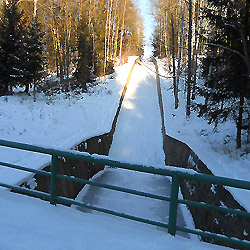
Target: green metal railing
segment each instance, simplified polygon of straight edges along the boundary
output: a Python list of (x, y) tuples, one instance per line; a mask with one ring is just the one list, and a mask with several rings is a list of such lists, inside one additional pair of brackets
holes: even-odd
[[(87, 153), (72, 151), (65, 151), (49, 148), (40, 147), (26, 144), (2, 140), (0, 140), (0, 146), (3, 146), (18, 149), (50, 155), (52, 156), (52, 165), (50, 173), (40, 170), (36, 170), (4, 162), (0, 162), (0, 166), (4, 166), (50, 177), (51, 183), (50, 190), (50, 194), (16, 186), (0, 183), (0, 186), (22, 193), (49, 200), (51, 204), (56, 205), (57, 203), (72, 204), (105, 213), (157, 226), (167, 228), (170, 235), (175, 235), (176, 231), (180, 231), (189, 233), (216, 240), (234, 244), (238, 246), (250, 247), (250, 241), (243, 241), (235, 238), (231, 238), (221, 235), (180, 227), (176, 225), (178, 204), (182, 204), (204, 208), (229, 214), (244, 216), (250, 218), (250, 213), (243, 211), (222, 207), (218, 207), (213, 205), (209, 205), (201, 202), (196, 202), (182, 199), (178, 199), (179, 185), (180, 180), (193, 180), (243, 189), (250, 190), (250, 182), (202, 174), (193, 174), (178, 170), (161, 169), (135, 164), (126, 163), (113, 160), (105, 156), (91, 155)], [(111, 210), (89, 205), (75, 200), (59, 196), (57, 196), (57, 179), (61, 179), (95, 186), (141, 196), (170, 202), (169, 217), (169, 223), (167, 224), (154, 221), (117, 212)], [(154, 174), (164, 176), (172, 176), (171, 196), (167, 197), (109, 185), (96, 182), (58, 174), (58, 157), (62, 157), (85, 161), (86, 162), (97, 163), (109, 166), (135, 171)]]

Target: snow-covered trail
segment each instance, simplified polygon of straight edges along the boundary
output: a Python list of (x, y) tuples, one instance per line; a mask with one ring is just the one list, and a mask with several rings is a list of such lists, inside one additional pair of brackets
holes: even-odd
[(165, 158), (163, 150), (161, 128), (161, 121), (158, 102), (156, 85), (155, 76), (149, 71), (145, 67), (137, 65), (134, 70), (119, 116), (112, 146), (110, 150), (109, 156), (113, 157), (117, 157), (126, 161), (134, 162), (144, 164), (150, 164), (165, 165), (164, 160)]
[[(110, 150), (109, 156), (128, 162), (156, 166), (165, 166), (165, 157), (163, 149), (163, 142), (161, 130), (161, 120), (157, 94), (156, 82), (155, 75), (144, 66), (136, 65), (134, 69), (120, 113), (114, 135), (113, 143)], [(152, 220), (168, 223), (169, 202), (166, 202), (138, 196), (98, 188), (93, 186), (84, 188), (78, 198), (86, 203), (128, 214)], [(99, 182), (137, 190), (160, 195), (169, 196), (171, 188), (169, 179), (166, 177), (120, 169), (105, 167), (107, 168), (94, 179)], [(178, 220), (178, 225), (185, 226), (181, 211), (179, 211)], [(80, 210), (86, 211), (86, 209), (78, 208)]]

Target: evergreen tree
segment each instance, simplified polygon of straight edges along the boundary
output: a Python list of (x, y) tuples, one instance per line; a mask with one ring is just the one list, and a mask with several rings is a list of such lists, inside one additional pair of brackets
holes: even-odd
[(75, 73), (76, 81), (77, 79), (78, 84), (80, 84), (83, 90), (86, 89), (86, 83), (91, 81), (92, 80), (91, 73), (93, 63), (92, 50), (91, 42), (92, 40), (91, 36), (88, 31), (89, 31), (85, 18), (85, 15), (82, 15), (80, 22), (80, 24), (78, 30), (78, 60), (77, 69)]
[[(162, 58), (166, 56), (165, 47), (162, 49), (163, 45), (162, 47), (162, 41), (161, 43), (159, 32), (156, 30), (155, 29), (153, 36), (152, 47), (153, 45), (153, 56), (156, 57)], [(164, 52), (162, 51), (163, 49), (164, 51)]]
[(13, 86), (22, 81), (23, 77), (24, 77), (23, 60), (26, 53), (25, 48), (23, 41), (24, 33), (24, 23), (23, 12), (18, 9), (18, 0), (10, 0), (8, 1), (4, 1), (3, 6), (2, 16), (0, 26), (0, 66), (0, 92), (5, 93), (3, 92), (12, 91)]
[(25, 91), (28, 92), (29, 88), (29, 85), (33, 83), (34, 83), (34, 86), (38, 80), (42, 77), (43, 73), (43, 49), (44, 45), (42, 39), (44, 34), (41, 30), (41, 25), (37, 20), (35, 17), (31, 25), (29, 25), (28, 30), (24, 39), (25, 49), (25, 60), (23, 63), (24, 70), (24, 74), (23, 83), (26, 87)]
[(244, 34), (246, 41), (249, 34), (249, 16), (249, 6), (248, 1), (240, 1), (220, 0), (222, 1), (210, 0), (204, 12), (204, 16), (209, 22), (212, 31), (209, 35), (208, 47), (206, 55), (203, 61), (203, 75), (205, 79), (205, 85), (199, 89), (200, 95), (205, 96), (205, 103), (198, 105), (200, 109), (200, 116), (204, 117), (211, 123), (217, 124), (231, 118), (235, 120), (237, 128), (237, 148), (241, 147), (241, 133), (243, 121), (243, 107), (245, 102), (250, 96), (248, 85), (248, 72), (246, 60), (244, 58), (246, 49), (250, 55), (250, 43), (248, 38), (247, 45), (247, 50), (244, 46), (240, 30)]

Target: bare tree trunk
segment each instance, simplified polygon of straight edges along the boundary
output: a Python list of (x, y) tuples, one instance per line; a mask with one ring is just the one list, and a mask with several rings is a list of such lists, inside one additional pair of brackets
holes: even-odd
[(67, 89), (70, 90), (69, 74), (70, 72), (70, 50), (69, 41), (69, 37), (66, 45), (67, 46), (66, 51), (66, 71), (67, 85)]
[(200, 0), (196, 0), (195, 9), (195, 34), (194, 51), (194, 75), (193, 79), (192, 94), (192, 100), (196, 99), (195, 98), (196, 83), (197, 79), (197, 75), (198, 59), (198, 55), (199, 39), (199, 35), (198, 37), (199, 31), (199, 20), (200, 4)]
[(110, 55), (109, 57), (110, 53), (110, 39), (111, 29), (112, 15), (113, 11), (112, 13), (113, 4), (113, 0), (111, 0), (110, 9), (109, 15), (108, 28), (108, 33), (107, 48), (107, 59), (109, 59)]
[[(163, 56), (163, 48), (162, 50), (163, 44), (162, 43), (164, 35), (163, 34), (163, 25), (162, 18), (160, 15), (159, 20), (160, 26), (159, 24), (160, 28), (160, 52), (159, 55), (161, 59)], [(165, 48), (165, 45), (164, 46)]]
[(176, 76), (175, 59), (175, 44), (174, 40), (175, 38), (174, 34), (175, 30), (174, 32), (173, 18), (171, 19), (172, 35), (172, 51), (173, 67), (173, 81), (174, 91), (175, 105), (175, 109), (179, 108), (178, 107), (178, 92), (176, 80)]
[(240, 101), (239, 114), (237, 124), (237, 133), (236, 144), (236, 148), (241, 148), (241, 137), (242, 127), (243, 113), (244, 97), (241, 92), (240, 97)]
[[(94, 72), (95, 66), (95, 50), (96, 52), (95, 47), (95, 30), (94, 21), (91, 22), (92, 34), (92, 68)], [(92, 15), (94, 19), (95, 17), (96, 12), (95, 8), (95, 4), (93, 4)], [(90, 3), (92, 4), (92, 0)]]
[(36, 102), (36, 84), (34, 80), (33, 85), (33, 101)]
[[(250, 146), (250, 124), (248, 124), (247, 133), (247, 143), (246, 141), (247, 145), (247, 153), (250, 153), (248, 146), (249, 144)], [(250, 122), (250, 112), (248, 112), (248, 119)]]
[(180, 74), (182, 72), (180, 71), (181, 61), (182, 54), (183, 40), (183, 28), (184, 18), (183, 14), (182, 5), (181, 6), (181, 27), (180, 31), (179, 46), (178, 64), (177, 69), (177, 89), (179, 85)]
[(119, 21), (118, 19), (115, 33), (114, 46), (114, 56), (117, 57), (118, 57), (118, 43), (119, 29), (119, 24), (118, 26)]
[(63, 84), (64, 73), (63, 72), (63, 60), (62, 56), (64, 56), (60, 53), (60, 49), (58, 52), (58, 56), (59, 70), (60, 84)]
[(105, 56), (104, 61), (104, 76), (106, 72), (107, 56), (107, 43), (108, 27), (108, 22), (110, 7), (109, 3), (110, 5), (110, 0), (108, 0), (107, 16), (106, 17), (105, 33), (105, 53), (104, 58)]
[(37, 14), (37, 0), (34, 0), (34, 4), (33, 15), (33, 19), (35, 19)]
[(122, 55), (123, 40), (124, 30), (125, 20), (126, 6), (127, 1), (125, 0), (124, 0), (124, 4), (123, 17), (123, 21), (121, 34), (120, 45), (120, 51), (119, 58), (120, 56), (120, 61), (121, 63)]
[(27, 83), (25, 85), (25, 91), (23, 92), (28, 93), (29, 91), (29, 89), (30, 85), (31, 84)]
[(168, 13), (165, 9), (164, 12), (164, 19), (162, 23), (163, 26), (162, 31), (164, 38), (164, 46), (166, 55), (162, 54), (162, 57), (167, 56), (167, 50), (168, 52), (167, 43), (167, 29)]
[(111, 46), (111, 53), (112, 57), (115, 57), (114, 50), (114, 46), (116, 45), (114, 45), (116, 34), (116, 26), (118, 26), (118, 23), (116, 23), (117, 17), (117, 16), (118, 0), (116, 0), (116, 3), (114, 13), (112, 23), (113, 21), (112, 26), (112, 31)]
[(59, 65), (59, 52), (57, 47), (56, 52), (56, 70), (57, 76), (58, 78), (60, 74), (59, 70), (60, 72)]
[(188, 71), (187, 88), (187, 99), (186, 116), (189, 117), (190, 117), (191, 101), (191, 74), (192, 56), (192, 0), (189, 0), (189, 21), (188, 44)]

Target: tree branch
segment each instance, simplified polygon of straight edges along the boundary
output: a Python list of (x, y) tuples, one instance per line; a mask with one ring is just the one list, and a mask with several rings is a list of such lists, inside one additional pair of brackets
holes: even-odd
[(238, 51), (222, 45), (211, 43), (203, 43), (203, 45), (213, 46), (216, 47), (224, 49), (229, 51), (238, 55), (243, 59), (246, 60), (245, 56)]

